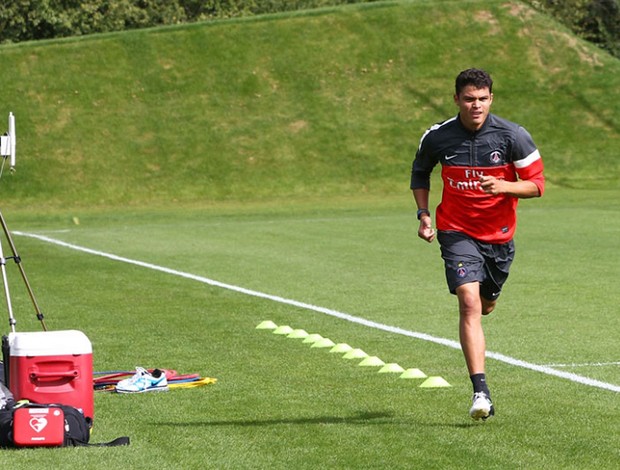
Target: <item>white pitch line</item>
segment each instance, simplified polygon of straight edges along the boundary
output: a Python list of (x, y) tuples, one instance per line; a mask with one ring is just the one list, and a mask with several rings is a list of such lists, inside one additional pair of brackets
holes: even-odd
[[(266, 299), (280, 303), (325, 314), (368, 327), (388, 332), (402, 335), (438, 344), (460, 350), (462, 346), (457, 342), (452, 340), (379, 323), (338, 311), (241, 287), (221, 282), (201, 276), (119, 256), (79, 246), (41, 235), (16, 231), (12, 234), (36, 239), (63, 247), (116, 261), (122, 262), (173, 275), (196, 281), (213, 286), (260, 298)], [(495, 352), (487, 351), (486, 356), (495, 360), (519, 367), (535, 371), (585, 385), (620, 393), (620, 386), (593, 379), (576, 374), (554, 369), (548, 366), (534, 364)]]
[(616, 361), (614, 362), (602, 362), (580, 363), (563, 363), (547, 364), (546, 367), (562, 367), (566, 368), (587, 367), (598, 367), (615, 366), (620, 365), (620, 361)]

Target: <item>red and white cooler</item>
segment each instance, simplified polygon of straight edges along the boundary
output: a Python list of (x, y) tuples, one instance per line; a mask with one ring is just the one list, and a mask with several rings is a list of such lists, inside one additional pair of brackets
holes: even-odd
[(13, 333), (8, 334), (9, 350), (9, 388), (16, 400), (26, 399), (36, 403), (69, 405), (81, 410), (86, 417), (94, 418), (94, 397), (92, 347), (90, 341), (84, 333), (76, 330), (54, 331)]

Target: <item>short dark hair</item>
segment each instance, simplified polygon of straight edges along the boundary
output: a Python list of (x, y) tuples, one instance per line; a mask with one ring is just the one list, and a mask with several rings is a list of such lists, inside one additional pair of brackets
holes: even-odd
[(471, 68), (460, 72), (456, 79), (455, 84), (456, 95), (460, 95), (461, 91), (467, 86), (472, 85), (478, 89), (488, 88), (490, 93), (492, 93), (492, 89), (493, 81), (488, 73), (483, 70), (474, 68)]

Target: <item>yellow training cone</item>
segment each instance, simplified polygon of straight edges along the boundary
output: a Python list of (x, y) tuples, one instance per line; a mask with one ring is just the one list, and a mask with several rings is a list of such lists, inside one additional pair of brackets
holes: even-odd
[(368, 355), (368, 354), (363, 351), (364, 350), (358, 349), (352, 349), (343, 356), (344, 359), (362, 359), (369, 356)]
[(346, 353), (352, 350), (353, 348), (349, 345), (345, 343), (339, 343), (334, 346), (330, 351), (330, 353)]
[(415, 368), (411, 368), (404, 371), (400, 377), (400, 378), (405, 379), (416, 379), (427, 378), (427, 375), (419, 369)]
[(291, 333), (286, 336), (289, 338), (296, 339), (300, 339), (308, 337), (309, 335), (305, 330), (301, 329), (296, 329), (291, 332)]
[(451, 385), (444, 379), (442, 377), (434, 376), (435, 377), (430, 377), (419, 386), (421, 388), (432, 388), (451, 387)]
[(385, 364), (379, 371), (379, 373), (396, 373), (403, 372), (406, 370), (399, 365), (400, 364), (394, 363), (388, 363), (390, 364)]
[(290, 326), (286, 325), (284, 325), (276, 328), (273, 332), (273, 334), (283, 335), (287, 335), (291, 333), (293, 330)]
[(369, 356), (359, 363), (359, 366), (381, 366), (386, 365), (384, 364), (386, 363), (376, 356)]
[(314, 343), (324, 338), (319, 334), (309, 334), (303, 341), (303, 343)]
[(260, 324), (256, 326), (256, 329), (275, 329), (278, 327), (277, 326), (273, 321), (267, 320), (260, 323)]
[(311, 348), (326, 348), (335, 346), (334, 342), (328, 338), (323, 338), (319, 340), (312, 344)]

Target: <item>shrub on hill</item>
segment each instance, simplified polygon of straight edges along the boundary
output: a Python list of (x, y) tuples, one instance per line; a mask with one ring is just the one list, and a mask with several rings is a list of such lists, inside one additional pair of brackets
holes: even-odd
[(555, 17), (569, 28), (576, 34), (584, 39), (596, 44), (616, 57), (620, 57), (620, 5), (617, 0), (525, 0), (532, 6)]
[[(201, 21), (212, 19), (236, 17), (358, 3), (369, 3), (378, 0), (46, 0), (38, 2), (25, 2), (21, 0), (4, 0), (0, 15), (0, 43), (17, 42), (64, 37)], [(620, 7), (617, 0), (524, 0), (530, 5), (555, 17), (579, 36), (598, 45), (616, 57), (620, 57)]]
[(26, 2), (19, 0), (4, 0), (4, 5), (0, 12), (0, 43), (57, 38), (105, 32), (118, 31), (208, 20), (323, 7), (354, 3), (368, 3), (377, 0), (47, 0), (39, 2)]

